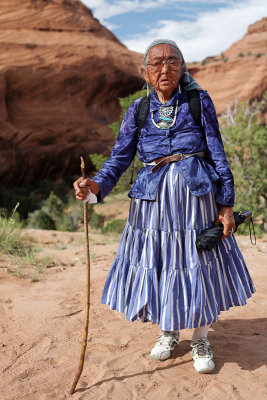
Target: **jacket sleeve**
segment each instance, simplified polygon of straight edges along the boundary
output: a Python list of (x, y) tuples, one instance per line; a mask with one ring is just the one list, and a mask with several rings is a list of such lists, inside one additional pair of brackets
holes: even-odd
[(206, 93), (202, 99), (202, 125), (205, 133), (207, 149), (207, 161), (213, 166), (220, 178), (217, 185), (217, 192), (215, 195), (215, 199), (218, 204), (229, 206), (233, 206), (235, 197), (234, 190), (234, 180), (224, 149), (219, 129), (219, 126), (214, 105), (209, 95)]
[(104, 163), (102, 168), (98, 172), (93, 179), (93, 180), (99, 184), (100, 188), (100, 200), (98, 196), (98, 201), (103, 199), (112, 189), (116, 184), (123, 172), (125, 172), (131, 163), (136, 153), (137, 141), (137, 128), (136, 119), (139, 101), (137, 100), (129, 107), (123, 119), (119, 133), (109, 159)]

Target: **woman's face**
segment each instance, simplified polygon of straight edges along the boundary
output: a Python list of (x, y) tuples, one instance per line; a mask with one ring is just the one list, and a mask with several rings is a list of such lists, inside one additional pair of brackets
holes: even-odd
[(170, 100), (173, 92), (177, 87), (180, 79), (183, 75), (185, 68), (180, 64), (181, 60), (181, 56), (176, 48), (170, 45), (166, 44), (160, 44), (151, 48), (147, 56), (147, 66), (146, 70), (142, 67), (142, 72), (145, 80), (152, 84), (158, 95), (160, 101), (163, 102)]

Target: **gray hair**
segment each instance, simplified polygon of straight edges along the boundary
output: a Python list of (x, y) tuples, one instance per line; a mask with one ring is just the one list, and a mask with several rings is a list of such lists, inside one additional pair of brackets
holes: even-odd
[(182, 65), (186, 66), (185, 67), (185, 71), (180, 81), (180, 85), (186, 90), (189, 91), (195, 89), (201, 89), (200, 85), (196, 82), (192, 76), (188, 71), (182, 52), (174, 41), (167, 39), (157, 39), (152, 42), (147, 48), (144, 54), (143, 59), (143, 65), (146, 69), (147, 65), (147, 58), (149, 50), (153, 47), (160, 44), (167, 44), (172, 46), (177, 49), (178, 53), (179, 53), (182, 61)]

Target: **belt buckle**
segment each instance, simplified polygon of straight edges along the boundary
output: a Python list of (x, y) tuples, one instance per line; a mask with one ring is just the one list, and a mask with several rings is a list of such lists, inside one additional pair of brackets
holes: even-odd
[(183, 154), (181, 153), (177, 153), (172, 156), (173, 157), (173, 161), (180, 161), (182, 158)]

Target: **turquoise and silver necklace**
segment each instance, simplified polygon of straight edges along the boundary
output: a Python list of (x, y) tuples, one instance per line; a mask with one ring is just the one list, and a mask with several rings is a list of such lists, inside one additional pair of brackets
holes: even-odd
[(161, 106), (159, 110), (159, 114), (160, 122), (158, 123), (157, 124), (154, 120), (154, 113), (152, 110), (151, 115), (151, 119), (153, 123), (157, 128), (162, 129), (168, 129), (172, 127), (175, 123), (177, 115), (178, 109), (178, 100), (177, 98), (175, 109), (174, 117), (172, 118), (171, 116), (173, 112), (173, 106)]

